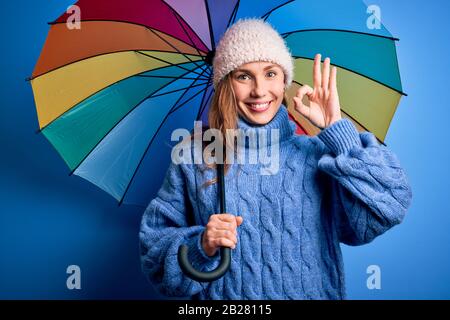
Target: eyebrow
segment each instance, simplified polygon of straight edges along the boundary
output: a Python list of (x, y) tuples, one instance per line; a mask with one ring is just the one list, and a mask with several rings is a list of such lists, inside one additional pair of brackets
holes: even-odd
[[(272, 65), (266, 66), (263, 70), (265, 71), (272, 68), (277, 67), (278, 67), (277, 65), (273, 64)], [(246, 69), (238, 69), (234, 71), (237, 72), (244, 72), (253, 73), (250, 70)]]

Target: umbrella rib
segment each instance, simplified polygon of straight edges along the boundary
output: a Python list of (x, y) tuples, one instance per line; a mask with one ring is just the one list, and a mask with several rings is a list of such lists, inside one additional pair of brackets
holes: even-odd
[[(133, 174), (129, 181), (125, 190), (120, 200), (118, 205), (120, 206), (122, 204), (126, 194), (128, 192), (129, 188), (131, 185), (134, 178), (137, 173), (142, 162), (147, 152), (150, 148), (153, 142), (162, 126), (165, 122), (168, 117), (170, 116), (171, 112), (168, 112), (164, 118), (160, 123), (152, 138), (146, 148), (138, 164), (135, 169)], [(179, 98), (175, 103), (174, 105), (175, 105), (181, 100), (188, 90), (186, 90)], [(201, 91), (200, 89), (199, 94)]]
[(292, 0), (288, 1), (284, 3), (273, 8), (265, 14), (260, 17), (263, 18), (264, 21), (266, 21), (270, 14), (276, 10), (294, 1), (295, 0)]
[(137, 77), (154, 78), (175, 78), (189, 80), (194, 80), (199, 78), (197, 77), (182, 77), (180, 78), (176, 76), (172, 76), (154, 75), (146, 75), (140, 74), (135, 76), (137, 76)]
[[(167, 87), (169, 85), (177, 80), (181, 79), (181, 77), (180, 77), (178, 78), (157, 90), (147, 97), (148, 98), (152, 98), (158, 96), (160, 96), (165, 94), (167, 93), (156, 95), (154, 94), (156, 93)], [(192, 83), (195, 83), (202, 75), (205, 71), (205, 69), (203, 69), (199, 75)], [(186, 90), (191, 87), (189, 86), (181, 89), (173, 90), (172, 92), (168, 92), (168, 93), (177, 92), (175, 91)], [(193, 71), (190, 71), (186, 73), (182, 75), (184, 75)], [(206, 80), (202, 78), (202, 82)], [(179, 98), (181, 99), (184, 95), (184, 94)], [(201, 83), (204, 84), (206, 83)], [(208, 80), (209, 82), (209, 79)]]
[(202, 101), (200, 110), (199, 111), (197, 114), (197, 119), (199, 119), (201, 114), (202, 114), (204, 109), (206, 108), (208, 100), (209, 100), (213, 92), (211, 89), (211, 92), (210, 92), (208, 97), (205, 102)]
[(231, 14), (227, 24), (227, 30), (231, 24), (234, 23), (236, 17), (240, 2), (240, 0), (237, 0), (237, 1), (233, 10), (232, 14)]
[[(187, 37), (188, 37), (192, 44), (192, 47), (196, 49), (198, 52), (198, 48), (195, 46), (194, 42), (189, 34), (184, 27), (184, 26), (181, 22), (182, 21), (188, 25), (189, 27), (189, 24), (170, 6), (165, 2), (162, 3), (165, 3), (168, 8), (172, 11), (179, 25), (180, 25), (184, 32)], [(208, 48), (208, 47), (199, 36), (195, 33), (193, 29), (191, 27), (191, 31), (193, 32), (206, 48)]]
[[(400, 85), (403, 91), (402, 79), (401, 81), (400, 70), (398, 60), (397, 50), (394, 50), (395, 58), (396, 63), (397, 61), (396, 65), (397, 73), (399, 76)], [(408, 96), (405, 92), (404, 95), (404, 96)]]
[(383, 38), (395, 41), (399, 41), (399, 39), (397, 38), (380, 35), (373, 34), (364, 32), (351, 30), (335, 29), (298, 29), (300, 30), (296, 30), (283, 33), (279, 34), (284, 38), (285, 38), (294, 33), (304, 32), (321, 31), (332, 31), (337, 32), (352, 33), (365, 35), (370, 36)]
[[(179, 105), (178, 104), (177, 108), (173, 109), (168, 113), (171, 114), (177, 111), (186, 104), (194, 98), (205, 90), (206, 89), (202, 89), (200, 90), (191, 97), (189, 98), (185, 101)], [(207, 85), (210, 83), (205, 84)]]
[[(83, 163), (86, 158), (90, 155), (92, 151), (96, 149), (96, 148), (103, 140), (116, 126), (134, 110), (144, 101), (151, 97), (152, 93), (143, 99), (139, 102), (132, 108), (113, 126), (110, 129), (97, 143), (85, 156), (78, 164), (69, 174), (69, 176), (71, 175), (77, 170), (81, 163)], [(158, 91), (166, 87), (177, 80), (178, 79), (174, 79), (174, 80), (161, 87)]]
[[(189, 89), (193, 87), (196, 82), (198, 81), (199, 77), (192, 82), (192, 86), (188, 87), (188, 88), (185, 93), (181, 96), (173, 106), (169, 112), (170, 113), (172, 113), (176, 111), (183, 105), (191, 99), (191, 98), (184, 102), (180, 105), (178, 106), (177, 105), (181, 100)], [(206, 87), (211, 83), (211, 79), (209, 79), (209, 81), (205, 83), (203, 81), (202, 85), (206, 85)], [(207, 69), (204, 69), (202, 73), (207, 71)], [(202, 89), (198, 92), (200, 92), (205, 89)], [(177, 106), (177, 107), (176, 109), (175, 106)], [(195, 96), (198, 94), (194, 95)]]
[[(25, 80), (28, 81), (36, 79), (44, 75), (57, 70), (63, 68), (72, 64), (78, 63), (89, 59), (99, 57), (105, 55), (121, 53), (126, 52), (134, 52), (147, 51), (144, 49), (136, 49), (132, 50), (121, 50), (104, 53), (101, 53), (70, 62), (47, 71), (34, 77), (30, 77)], [(171, 51), (158, 50), (147, 50), (149, 51), (167, 53), (175, 53)], [(199, 66), (198, 64), (186, 57), (191, 62)], [(162, 61), (169, 64), (171, 63), (164, 61), (160, 59)]]
[[(339, 65), (334, 63), (331, 65), (338, 67), (342, 69), (353, 73), (370, 80), (375, 82), (400, 94), (404, 96), (408, 96), (407, 94), (377, 80), (358, 72)], [(307, 57), (297, 56), (293, 56), (294, 59), (300, 59), (311, 60), (313, 61), (314, 59)]]
[[(206, 89), (205, 92), (204, 92), (200, 106), (200, 109), (204, 103), (204, 99), (206, 94)], [(198, 112), (196, 118), (197, 119), (199, 119), (199, 115), (202, 113)]]
[[(36, 134), (40, 133), (46, 128), (59, 118), (70, 111), (78, 105), (96, 94), (120, 82), (136, 76), (141, 76), (142, 73), (145, 73), (151, 71), (159, 70), (167, 67), (168, 66), (163, 66), (161, 67), (144, 71), (138, 74), (132, 75), (128, 77), (119, 80), (97, 91), (93, 93), (87, 97), (76, 103), (56, 118), (54, 119), (46, 125), (44, 127), (37, 129)], [(187, 74), (193, 70), (187, 70), (189, 71), (178, 77), (173, 80), (175, 81), (179, 79), (183, 77), (182, 76)], [(170, 81), (167, 85), (171, 83)], [(198, 68), (193, 68), (195, 69), (199, 68), (197, 67)]]
[(194, 85), (189, 85), (189, 86), (174, 90), (158, 94), (151, 95), (150, 98), (153, 98), (169, 94), (176, 92), (177, 92), (185, 90), (196, 87), (204, 85), (209, 83), (210, 82), (206, 82), (202, 83)]
[[(190, 57), (178, 49), (168, 41), (162, 37), (152, 29), (149, 30), (153, 32), (153, 33), (167, 44), (173, 48), (178, 52), (184, 56), (189, 60), (198, 66), (197, 62), (195, 61), (193, 61), (189, 58)], [(193, 46), (199, 54), (199, 55), (202, 59), (204, 62), (204, 58), (201, 54), (198, 49), (194, 47)]]
[[(147, 29), (151, 30), (153, 29), (166, 35), (174, 38), (199, 51), (197, 47), (196, 48), (193, 44), (187, 43), (187, 42), (157, 28), (150, 27), (146, 25), (134, 22), (129, 21), (125, 21), (110, 19), (105, 20), (95, 19), (84, 19), (86, 20), (81, 20), (81, 22), (85, 21), (86, 22), (114, 22), (127, 23), (136, 25), (141, 26)], [(63, 24), (67, 23), (65, 21), (63, 22), (59, 22), (53, 21), (55, 22), (48, 22), (49, 25)], [(203, 45), (207, 48), (209, 47), (199, 38)], [(202, 51), (204, 54), (206, 54), (206, 52)]]
[[(200, 90), (194, 95), (185, 101), (181, 104), (176, 107), (176, 108), (171, 110), (169, 113), (171, 114), (177, 111), (178, 110), (188, 102), (203, 91), (206, 89), (202, 89)], [(205, 84), (207, 85), (205, 86), (207, 86), (211, 83), (209, 82)], [(203, 85), (205, 85), (204, 83)], [(176, 105), (175, 103), (174, 105)]]
[(211, 46), (211, 50), (214, 50), (215, 48), (215, 43), (214, 34), (212, 28), (212, 22), (209, 10), (208, 0), (204, 0), (204, 2), (206, 10), (208, 21), (208, 27), (210, 35)]
[[(172, 106), (171, 110), (169, 112), (170, 114), (176, 111), (177, 110), (188, 101), (194, 97), (192, 97), (186, 101), (175, 109), (174, 110)], [(177, 105), (180, 100), (181, 102), (181, 100), (184, 96), (188, 90), (190, 88), (188, 88), (185, 93), (181, 96), (173, 106), (175, 106)], [(211, 80), (210, 79), (207, 83), (204, 83), (202, 84), (208, 86), (210, 84)], [(195, 96), (199, 93), (203, 91), (203, 89), (198, 92), (198, 93), (193, 96)], [(195, 83), (198, 79), (192, 82)], [(207, 69), (203, 70), (206, 71), (206, 70)]]
[[(175, 64), (165, 60), (151, 55), (146, 53), (143, 52), (145, 51), (135, 51), (135, 52), (151, 58), (168, 64), (171, 66), (175, 66), (181, 69), (189, 71), (194, 73), (200, 75), (200, 74), (194, 71), (192, 71), (180, 66), (179, 64)], [(206, 76), (205, 79), (208, 79)], [(199, 66), (200, 67), (204, 65)]]
[[(353, 121), (363, 128), (365, 130), (369, 132), (372, 132), (368, 129), (362, 124), (350, 115), (350, 114), (345, 111), (343, 107), (341, 107), (341, 112), (342, 112), (347, 116)], [(374, 135), (380, 143), (381, 143), (386, 146), (386, 144), (377, 137)], [(303, 86), (304, 85), (299, 82), (294, 80), (293, 82), (294, 82), (300, 85), (301, 86)]]
[[(184, 27), (179, 21), (180, 18), (185, 24), (189, 26), (189, 25), (186, 20), (171, 7), (167, 2), (163, 1), (164, 4), (174, 13), (176, 18), (187, 35), (192, 43), (194, 45), (194, 44), (188, 33), (186, 31)], [(210, 49), (204, 42), (201, 38), (201, 37), (197, 35), (193, 29), (191, 27), (191, 30), (197, 37), (201, 42), (207, 49)], [(194, 46), (192, 47), (196, 48), (196, 46)]]

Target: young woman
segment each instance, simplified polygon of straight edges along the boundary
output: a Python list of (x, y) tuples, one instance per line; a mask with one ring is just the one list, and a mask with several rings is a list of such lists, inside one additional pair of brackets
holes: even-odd
[[(361, 245), (369, 242), (395, 225), (401, 222), (411, 202), (412, 194), (407, 178), (396, 157), (385, 147), (378, 144), (373, 134), (367, 132), (359, 133), (350, 121), (341, 117), (336, 81), (336, 68), (330, 69), (330, 59), (325, 59), (322, 71), (318, 54), (314, 62), (314, 88), (302, 85), (294, 99), (296, 109), (313, 124), (323, 130), (315, 137), (295, 135), (295, 124), (289, 120), (284, 98), (293, 77), (293, 61), (288, 49), (280, 35), (269, 24), (257, 19), (240, 20), (227, 30), (217, 47), (213, 63), (215, 93), (209, 114), (209, 127), (220, 130), (225, 146), (237, 146), (240, 151), (249, 152), (255, 145), (228, 140), (227, 129), (251, 130), (270, 135), (275, 132), (276, 139), (263, 139), (256, 144), (270, 149), (277, 162), (276, 170), (260, 171), (265, 166), (260, 163), (236, 163), (236, 152), (225, 152), (225, 176), (227, 212), (220, 212), (215, 166), (206, 164), (171, 163), (161, 188), (144, 213), (140, 233), (141, 254), (143, 271), (150, 281), (165, 295), (185, 297), (195, 295), (201, 299), (345, 299), (344, 271), (340, 244)], [(220, 260), (220, 246), (232, 248), (231, 268), (223, 277), (211, 283), (203, 283), (192, 280), (183, 274), (177, 260), (177, 250), (183, 243), (189, 246), (189, 260), (195, 268), (205, 271), (213, 270)], [(309, 107), (303, 104), (304, 99), (309, 99)]]

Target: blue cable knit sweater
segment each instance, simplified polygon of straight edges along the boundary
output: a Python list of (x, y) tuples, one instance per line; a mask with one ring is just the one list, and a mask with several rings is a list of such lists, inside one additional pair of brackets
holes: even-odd
[[(295, 134), (295, 124), (289, 120), (286, 107), (282, 105), (273, 120), (258, 129), (279, 128), (280, 165), (277, 174), (261, 175), (258, 164), (233, 164), (225, 177), (227, 212), (243, 216), (243, 223), (238, 229), (238, 244), (232, 252), (232, 262), (229, 272), (222, 278), (211, 283), (200, 283), (184, 276), (177, 261), (177, 250), (182, 243), (189, 246), (189, 259), (196, 268), (205, 271), (214, 269), (219, 263), (220, 253), (208, 258), (201, 246), (201, 236), (210, 215), (221, 211), (217, 183), (205, 188), (201, 187), (204, 182), (217, 176), (213, 169), (206, 170), (197, 164), (171, 164), (156, 198), (152, 200), (143, 215), (140, 232), (140, 241), (142, 268), (146, 276), (161, 293), (171, 296), (186, 297), (195, 295), (201, 299), (345, 299), (344, 269), (340, 247), (341, 242), (350, 245), (361, 245), (369, 242), (395, 225), (401, 222), (411, 202), (412, 194), (406, 175), (394, 154), (378, 143), (373, 133), (358, 133), (352, 122), (346, 119), (339, 120), (314, 137)], [(253, 128), (240, 117), (238, 127), (245, 130)]]

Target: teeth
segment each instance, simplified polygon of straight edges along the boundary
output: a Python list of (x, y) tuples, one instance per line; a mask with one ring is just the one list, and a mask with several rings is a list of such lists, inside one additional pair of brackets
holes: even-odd
[(268, 106), (270, 102), (267, 102), (263, 104), (249, 104), (252, 108), (257, 109), (264, 109)]

